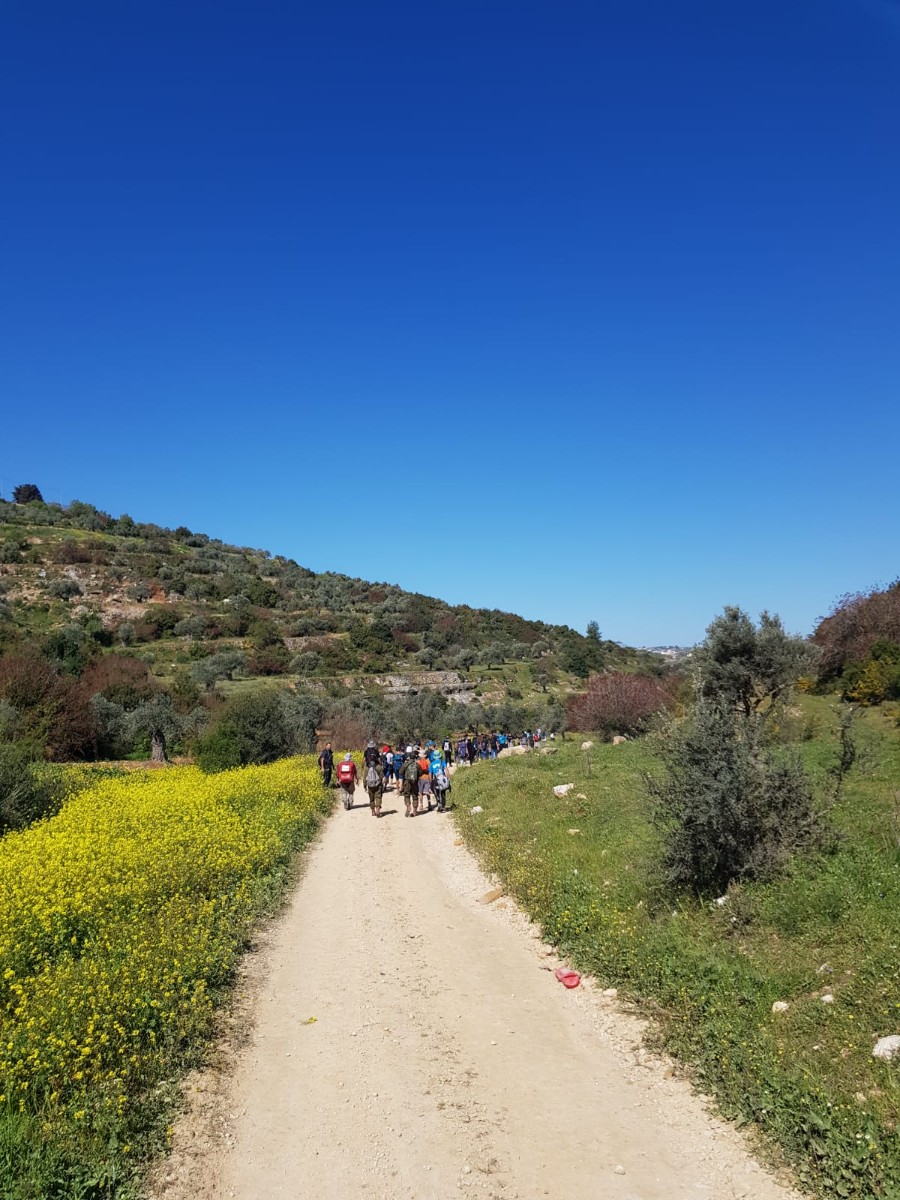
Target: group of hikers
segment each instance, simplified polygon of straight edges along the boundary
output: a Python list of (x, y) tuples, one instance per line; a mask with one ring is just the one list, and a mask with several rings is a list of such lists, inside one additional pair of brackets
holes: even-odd
[[(419, 812), (446, 811), (451, 788), (450, 775), (455, 756), (457, 763), (468, 766), (480, 759), (494, 758), (514, 741), (507, 733), (498, 732), (479, 735), (471, 734), (453, 741), (446, 737), (440, 747), (432, 740), (396, 749), (370, 740), (364, 751), (361, 771), (348, 751), (336, 766), (331, 742), (326, 743), (318, 758), (324, 785), (331, 786), (334, 778), (339, 788), (344, 809), (352, 809), (356, 785), (361, 783), (368, 795), (370, 811), (374, 817), (381, 817), (383, 794), (393, 784), (403, 794), (406, 818), (416, 816)], [(532, 747), (542, 739), (544, 733), (539, 729), (516, 738), (514, 742)]]

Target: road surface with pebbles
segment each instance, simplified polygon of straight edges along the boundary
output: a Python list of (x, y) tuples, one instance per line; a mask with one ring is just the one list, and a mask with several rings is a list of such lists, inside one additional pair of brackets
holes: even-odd
[(452, 816), (433, 813), (406, 820), (401, 803), (387, 792), (384, 817), (374, 820), (365, 806), (333, 815), (313, 849), (289, 904), (242, 965), (242, 981), (214, 1065), (188, 1080), (186, 1110), (174, 1129), (173, 1151), (153, 1182), (157, 1200), (194, 1200), (359, 1197), (426, 1200), (461, 1196), (567, 1200), (793, 1200), (794, 1194), (757, 1165), (740, 1135), (713, 1116), (671, 1065), (641, 1047), (641, 1023), (589, 983), (569, 992), (553, 976), (558, 962), (525, 917), (506, 898), (484, 903), (492, 886), (456, 836)]

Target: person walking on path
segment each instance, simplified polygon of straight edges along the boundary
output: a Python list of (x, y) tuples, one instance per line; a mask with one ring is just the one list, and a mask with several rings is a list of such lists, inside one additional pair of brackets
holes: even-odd
[(416, 761), (419, 775), (417, 785), (419, 803), (423, 811), (427, 803), (427, 811), (432, 812), (432, 790), (431, 785), (430, 762), (427, 752), (423, 751), (421, 755)]
[(353, 806), (353, 800), (356, 784), (359, 777), (357, 768), (351, 754), (347, 753), (337, 769), (337, 776), (343, 804), (346, 810), (350, 810)]
[(436, 752), (430, 758), (430, 772), (431, 784), (435, 799), (438, 812), (445, 812), (447, 795), (450, 789), (449, 777), (447, 773), (449, 769), (442, 755)]
[(318, 763), (322, 774), (323, 786), (330, 787), (333, 769), (333, 753), (331, 743), (327, 742), (318, 757)]
[(369, 797), (370, 810), (373, 816), (380, 817), (384, 785), (384, 770), (380, 753), (374, 740), (369, 742), (364, 753), (363, 776), (364, 785)]
[(385, 788), (393, 780), (393, 766), (394, 758), (392, 750), (390, 746), (386, 744), (382, 747), (381, 754), (381, 760), (383, 771), (383, 781)]
[(417, 815), (419, 805), (419, 794), (418, 790), (419, 766), (411, 746), (407, 750), (407, 756), (402, 768), (402, 782), (406, 817)]

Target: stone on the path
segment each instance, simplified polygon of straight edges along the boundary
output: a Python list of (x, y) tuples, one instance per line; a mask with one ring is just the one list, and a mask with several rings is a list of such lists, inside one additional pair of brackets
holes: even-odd
[(571, 783), (566, 784), (555, 785), (552, 790), (554, 795), (560, 798), (567, 796), (569, 792), (573, 790), (575, 785)]
[(896, 1057), (900, 1057), (900, 1035), (889, 1035), (878, 1040), (872, 1052), (873, 1057), (886, 1061), (890, 1061)]
[(618, 992), (617, 988), (612, 987), (603, 990), (601, 994), (604, 997), (608, 999), (616, 999), (618, 996)]
[(790, 1006), (788, 1002), (784, 1001), (775, 1001), (772, 1006), (771, 1012), (775, 1014), (787, 1012)]
[(503, 896), (504, 892), (503, 887), (497, 887), (490, 890), (481, 897), (480, 898), (479, 903), (484, 904), (490, 904)]

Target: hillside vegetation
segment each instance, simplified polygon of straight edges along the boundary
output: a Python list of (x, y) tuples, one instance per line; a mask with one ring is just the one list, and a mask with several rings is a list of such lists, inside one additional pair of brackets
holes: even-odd
[(108, 646), (138, 648), (162, 670), (169, 670), (183, 658), (195, 661), (228, 648), (239, 648), (246, 658), (238, 670), (249, 676), (285, 675), (325, 677), (439, 669), (462, 671), (514, 661), (528, 664), (539, 687), (561, 674), (580, 679), (602, 668), (660, 665), (658, 657), (572, 630), (496, 610), (456, 606), (385, 583), (372, 583), (333, 573), (316, 573), (289, 559), (260, 550), (234, 546), (182, 527), (174, 530), (134, 522), (127, 514), (115, 519), (86, 503), (74, 502), (65, 508), (36, 501), (22, 505), (0, 501), (0, 557), (4, 595), (0, 636), (8, 643), (21, 635), (42, 635), (76, 626)]
[(372, 735), (397, 741), (487, 726), (562, 728), (567, 697), (592, 673), (604, 670), (666, 672), (665, 659), (603, 640), (594, 621), (586, 634), (496, 610), (456, 606), (391, 585), (307, 570), (291, 559), (225, 543), (182, 527), (173, 530), (109, 515), (82, 501), (64, 507), (44, 503), (35, 485), (21, 485), (14, 503), (0, 501), (0, 778), (23, 778), (24, 796), (0, 789), (0, 831), (53, 808), (54, 796), (20, 773), (21, 756), (62, 761), (135, 757), (165, 761), (172, 752), (194, 754), (219, 769), (313, 750), (319, 731), (348, 746)]
[(887, 587), (843, 596), (834, 606), (830, 614), (819, 622), (811, 638), (820, 651), (819, 687), (827, 690), (838, 689), (845, 699), (865, 705), (900, 700), (900, 579)]

